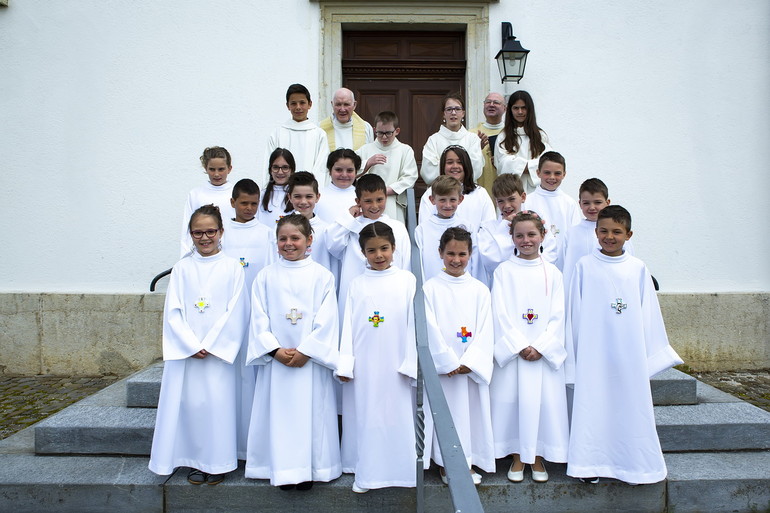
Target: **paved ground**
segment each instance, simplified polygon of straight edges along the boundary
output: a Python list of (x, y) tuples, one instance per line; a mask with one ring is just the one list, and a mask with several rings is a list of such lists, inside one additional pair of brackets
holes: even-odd
[[(0, 377), (0, 440), (43, 419), (115, 382), (118, 377), (95, 377), (75, 378), (40, 376), (23, 377)], [(758, 371), (701, 372), (687, 371), (700, 380), (743, 399), (764, 409), (770, 411), (770, 369)]]

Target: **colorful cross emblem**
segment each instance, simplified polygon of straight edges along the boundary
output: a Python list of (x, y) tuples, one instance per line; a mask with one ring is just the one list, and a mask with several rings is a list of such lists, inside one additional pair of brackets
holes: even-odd
[(204, 313), (204, 309), (210, 306), (210, 305), (205, 298), (206, 297), (200, 297), (197, 302), (194, 303), (195, 308), (199, 309), (199, 313)]
[(529, 324), (533, 324), (534, 320), (538, 319), (538, 314), (534, 313), (533, 309), (529, 309), (528, 308), (527, 313), (522, 314), (522, 319), (526, 320), (528, 325)]
[(245, 259), (245, 257), (240, 257), (240, 263), (244, 268), (249, 267), (249, 261), (248, 263)]
[(379, 314), (379, 311), (375, 311), (373, 316), (369, 317), (368, 321), (373, 323), (373, 327), (378, 327), (380, 323), (385, 321), (385, 318)]
[(462, 326), (460, 331), (458, 332), (457, 332), (456, 336), (460, 338), (462, 343), (466, 343), (468, 342), (468, 338), (472, 337), (472, 332), (468, 331), (466, 327)]
[(616, 298), (615, 302), (611, 303), (611, 308), (615, 310), (616, 314), (621, 314), (623, 309), (627, 309), (627, 304), (626, 304), (622, 302), (622, 298)]
[(285, 315), (286, 319), (290, 320), (292, 325), (296, 325), (298, 319), (302, 319), (303, 318), (302, 313), (297, 310), (296, 308), (292, 308), (290, 312)]

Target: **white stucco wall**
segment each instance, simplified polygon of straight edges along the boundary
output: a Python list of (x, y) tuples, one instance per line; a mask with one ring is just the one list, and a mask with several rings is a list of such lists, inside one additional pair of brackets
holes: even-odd
[[(154, 274), (172, 265), (176, 259), (182, 207), (188, 191), (206, 180), (197, 158), (206, 145), (224, 145), (234, 156), (233, 180), (254, 175), (269, 130), (288, 116), (283, 97), (289, 83), (300, 82), (318, 91), (319, 6), (306, 0), (121, 2), (13, 0), (0, 13), (0, 151), (4, 179), (0, 194), (5, 223), (5, 250), (0, 261), (0, 292), (142, 292)], [(523, 45), (532, 51), (521, 85), (535, 96), (538, 119), (569, 163), (565, 189), (574, 196), (581, 180), (596, 175), (608, 183), (613, 201), (628, 207), (635, 219), (635, 248), (668, 292), (770, 291), (766, 225), (770, 123), (770, 5), (764, 0), (746, 0), (736, 4), (713, 0), (626, 2), (579, 2), (504, 0), (490, 6), (490, 54), (500, 48), (500, 21), (510, 21)], [(498, 91), (514, 92), (516, 85), (501, 86), (494, 61), (489, 63), (490, 81)], [(317, 120), (321, 105), (316, 104), (310, 117)]]

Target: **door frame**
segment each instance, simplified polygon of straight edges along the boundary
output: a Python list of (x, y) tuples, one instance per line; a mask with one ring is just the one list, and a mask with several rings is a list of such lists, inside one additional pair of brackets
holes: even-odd
[(319, 120), (331, 114), (330, 102), (335, 90), (342, 86), (342, 30), (419, 30), (423, 28), (434, 31), (447, 30), (464, 30), (466, 34), (466, 89), (465, 93), (466, 113), (466, 127), (475, 127), (482, 118), (482, 103), (489, 91), (490, 64), (489, 37), (489, 10), (487, 2), (471, 5), (439, 3), (415, 6), (416, 2), (390, 3), (386, 4), (363, 2), (354, 4), (326, 2), (320, 4), (321, 16), (320, 36), (321, 40), (321, 59), (319, 71), (319, 97), (322, 99)]

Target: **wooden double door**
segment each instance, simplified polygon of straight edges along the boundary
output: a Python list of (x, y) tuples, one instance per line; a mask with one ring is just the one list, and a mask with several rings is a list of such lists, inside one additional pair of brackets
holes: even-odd
[(439, 129), (443, 120), (442, 99), (448, 93), (458, 91), (465, 97), (465, 32), (393, 31), (348, 31), (343, 33), (343, 84), (354, 92), (358, 103), (357, 112), (374, 126), (375, 116), (382, 111), (389, 110), (398, 114), (401, 131), (398, 139), (413, 147), (418, 164), (422, 161), (422, 149), (428, 137)]

